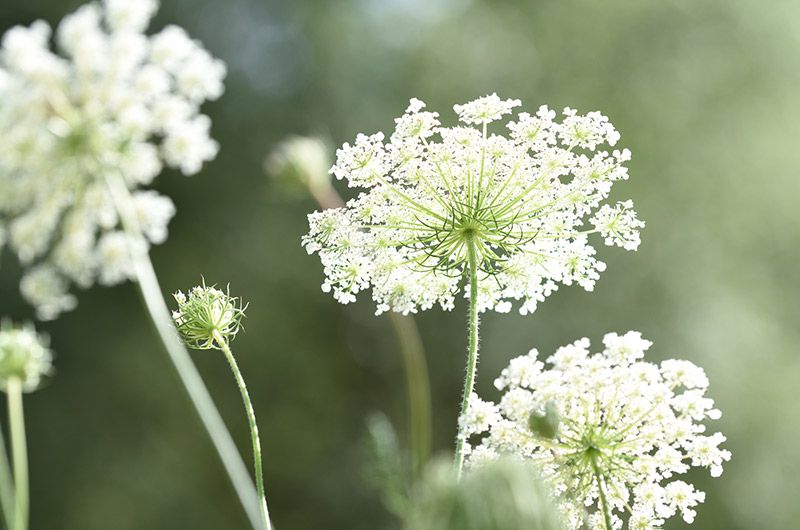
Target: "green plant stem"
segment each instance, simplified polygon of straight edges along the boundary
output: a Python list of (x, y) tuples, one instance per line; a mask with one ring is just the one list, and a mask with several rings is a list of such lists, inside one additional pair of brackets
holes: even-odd
[(126, 233), (131, 239), (131, 257), (142, 298), (157, 332), (193, 404), (217, 451), (245, 511), (251, 525), (255, 529), (261, 528), (257, 493), (243, 461), (198, 371), (175, 329), (149, 256), (133, 205), (131, 195), (120, 173), (106, 171), (107, 184)]
[(597, 464), (595, 455), (591, 455), (591, 461), (596, 481), (601, 502), (601, 506), (604, 517), (604, 521), (606, 530), (612, 530), (612, 525), (608, 505), (607, 498), (605, 493)]
[[(432, 445), (432, 413), (430, 383), (425, 350), (415, 318), (389, 311), (389, 319), (397, 339), (404, 367), (406, 384), (409, 430), (409, 444), (412, 456), (412, 470), (417, 477), (429, 459)], [(345, 204), (329, 181), (325, 181), (325, 185), (309, 186), (309, 191), (322, 209), (340, 208)]]
[(431, 434), (432, 428), (432, 420), (429, 378), (423, 344), (417, 327), (413, 318), (394, 312), (390, 312), (389, 317), (397, 338), (403, 361), (407, 388), (407, 399), (409, 419), (409, 432), (413, 472), (416, 477), (420, 476), (430, 456), (432, 440)]
[(15, 493), (15, 503), (12, 530), (28, 530), (29, 502), (28, 463), (22, 394), (22, 381), (17, 377), (11, 377), (7, 383), (6, 391), (7, 395), (10, 432), (14, 473)]
[(13, 513), (15, 500), (14, 491), (14, 486), (12, 478), (4, 436), (0, 428), (0, 508), (2, 508), (5, 525), (6, 529), (11, 529), (13, 522)]
[(262, 453), (258, 427), (252, 402), (243, 377), (231, 350), (227, 342), (216, 329), (213, 333), (214, 339), (219, 347), (224, 353), (233, 373), (241, 394), (249, 425), (251, 436), (254, 464), (255, 479), (257, 491), (259, 496), (259, 502), (262, 522), (266, 530), (272, 530), (266, 499), (263, 476)]
[[(478, 357), (478, 330), (479, 326), (478, 303), (478, 265), (475, 244), (471, 237), (467, 239), (468, 268), (470, 291), (469, 305), (468, 344), (468, 351), (466, 367), (466, 373), (460, 414), (459, 418), (465, 417), (469, 407), (469, 399), (473, 391)], [(463, 451), (466, 435), (459, 426), (456, 443), (455, 456), (454, 460), (458, 476), (460, 476), (463, 466), (464, 456)]]

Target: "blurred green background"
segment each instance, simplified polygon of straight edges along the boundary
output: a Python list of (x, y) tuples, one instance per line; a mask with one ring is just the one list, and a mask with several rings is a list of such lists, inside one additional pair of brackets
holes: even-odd
[[(387, 316), (375, 318), (369, 297), (344, 307), (319, 290), (323, 273), (316, 257), (308, 257), (299, 245), (313, 201), (277, 187), (261, 172), (264, 155), (287, 134), (321, 133), (338, 145), (361, 132), (388, 131), (411, 97), (420, 97), (452, 124), (451, 106), (495, 91), (505, 97), (521, 98), (528, 111), (542, 105), (604, 111), (623, 134), (622, 144), (632, 150), (631, 180), (615, 187), (616, 198), (631, 197), (647, 225), (639, 253), (600, 249), (608, 268), (593, 293), (564, 287), (529, 317), (488, 315), (483, 319), (479, 392), (496, 399), (491, 382), (508, 360), (534, 346), (545, 352), (585, 335), (597, 343), (606, 331), (638, 330), (655, 342), (651, 358), (684, 357), (706, 367), (723, 419), (714, 426), (726, 434), (735, 457), (719, 480), (700, 473), (692, 480), (709, 494), (694, 526), (702, 529), (789, 530), (800, 520), (800, 412), (796, 398), (800, 375), (800, 266), (800, 209), (800, 4), (795, 0), (340, 0), (165, 0), (153, 27), (179, 23), (230, 66), (225, 97), (207, 107), (223, 151), (193, 179), (166, 172), (156, 183), (179, 207), (168, 242), (151, 253), (165, 292), (194, 285), (202, 275), (250, 301), (247, 331), (234, 344), (259, 414), (271, 511), (280, 530), (386, 528), (391, 520), (362, 478), (364, 418), (373, 410), (386, 411), (404, 435), (405, 415), (402, 368)], [(58, 372), (46, 387), (26, 399), (32, 472), (32, 530), (237, 529), (247, 525), (219, 462), (142, 309), (135, 285), (94, 289), (80, 294), (79, 309), (41, 327), (51, 335)], [(452, 313), (431, 310), (417, 317), (428, 352), (433, 391), (436, 450), (451, 450), (466, 347), (464, 306)], [(222, 356), (200, 351), (194, 356), (245, 456), (249, 455), (248, 434), (240, 399)], [(76, 0), (1, 0), (0, 29), (42, 18), (54, 22), (82, 3)], [(0, 267), (0, 313), (20, 320), (33, 316), (18, 296), (19, 266), (7, 251)], [(675, 519), (669, 530), (687, 526)]]

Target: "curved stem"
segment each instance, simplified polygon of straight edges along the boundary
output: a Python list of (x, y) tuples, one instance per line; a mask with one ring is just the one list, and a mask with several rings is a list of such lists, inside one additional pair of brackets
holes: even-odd
[[(469, 402), (474, 386), (478, 356), (478, 330), (479, 326), (478, 303), (478, 270), (477, 255), (474, 240), (470, 237), (467, 241), (468, 268), (470, 288), (469, 309), (469, 330), (468, 351), (464, 387), (460, 414), (459, 418), (466, 417), (469, 407)], [(460, 476), (464, 461), (463, 448), (466, 437), (460, 426), (456, 442), (455, 463), (458, 475)]]
[(16, 377), (8, 379), (6, 391), (8, 400), (8, 407), (14, 474), (14, 482), (16, 487), (15, 496), (15, 503), (12, 530), (28, 530), (29, 502), (28, 463), (22, 394), (22, 381)]
[(118, 172), (106, 172), (105, 176), (107, 184), (126, 233), (131, 239), (131, 257), (139, 287), (144, 303), (159, 336), (193, 404), (217, 451), (251, 524), (254, 529), (261, 528), (257, 494), (243, 461), (197, 369), (174, 328), (170, 314), (152, 265), (133, 205), (130, 192)]
[(604, 517), (604, 521), (606, 530), (612, 530), (611, 518), (606, 495), (603, 486), (596, 460), (596, 458), (593, 454), (591, 457), (591, 461), (596, 481), (601, 502), (601, 506)]
[(258, 428), (255, 414), (251, 399), (243, 377), (237, 363), (227, 342), (216, 329), (213, 333), (214, 339), (219, 347), (224, 353), (233, 373), (241, 394), (247, 417), (250, 429), (252, 445), (256, 486), (259, 497), (259, 503), (262, 521), (263, 525), (266, 530), (272, 530), (266, 499), (264, 486), (263, 475), (262, 454)]
[(7, 529), (11, 529), (13, 522), (13, 515), (15, 499), (14, 488), (4, 437), (0, 428), (0, 508), (2, 508), (4, 522)]
[(406, 378), (409, 421), (409, 433), (414, 475), (418, 477), (421, 473), (430, 455), (431, 447), (432, 416), (429, 377), (426, 364), (425, 352), (418, 329), (413, 318), (394, 312), (389, 312), (390, 320), (396, 334), (400, 351), (402, 355)]

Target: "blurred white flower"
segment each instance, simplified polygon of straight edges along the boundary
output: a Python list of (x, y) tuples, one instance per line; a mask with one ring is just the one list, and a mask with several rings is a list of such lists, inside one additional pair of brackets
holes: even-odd
[(634, 251), (638, 246), (641, 226), (628, 201), (613, 207), (603, 204), (614, 182), (629, 177), (624, 164), (631, 158), (629, 150), (600, 151), (601, 144), (615, 145), (620, 136), (604, 115), (594, 112), (582, 117), (565, 108), (563, 122), (557, 122), (555, 113), (543, 105), (534, 116), (523, 112), (509, 124), (509, 137), (488, 133), (488, 124), (512, 112), (519, 100), (502, 100), (496, 94), (454, 107), (462, 123), (470, 126), (441, 127), (437, 113), (424, 111), (424, 103), (413, 98), (387, 143), (383, 134), (358, 135), (354, 143), (341, 146), (331, 173), (353, 187), (368, 188), (344, 207), (310, 214), (310, 231), (302, 241), (308, 253), (319, 253), (326, 277), (322, 288), (344, 304), (353, 301), (359, 292), (371, 286), (378, 313), (391, 310), (409, 314), (438, 304), (451, 310), (472, 253), (480, 270), (478, 303), (481, 310), (510, 311), (512, 300), (521, 300), (520, 313), (529, 313), (560, 284), (578, 284), (590, 291), (606, 266), (597, 259), (587, 236), (598, 232), (608, 244)]
[[(731, 458), (730, 452), (719, 447), (726, 440), (722, 434), (705, 435), (704, 421), (721, 417), (711, 399), (703, 397), (709, 383), (702, 369), (687, 361), (667, 359), (660, 366), (640, 360), (651, 344), (637, 332), (607, 334), (604, 339), (605, 350), (591, 355), (587, 338), (560, 349), (546, 361), (552, 365), (547, 370), (534, 349), (527, 355), (514, 359), (495, 382), (496, 388), (506, 391), (499, 405), (484, 402), (473, 394), (469, 416), (462, 419), (466, 432), (478, 439), (467, 460), (473, 466), (505, 454), (512, 454), (537, 463), (557, 496), (571, 530), (582, 528), (586, 519), (591, 529), (606, 530), (622, 528), (623, 518), (628, 518), (628, 529), (651, 530), (661, 528), (665, 519), (680, 513), (687, 524), (695, 520), (695, 506), (704, 501), (705, 494), (674, 476), (683, 474), (693, 467), (707, 467), (714, 478), (722, 474), (722, 464)], [(478, 415), (475, 410), (489, 411)]]
[(199, 105), (222, 95), (225, 66), (179, 28), (171, 25), (151, 37), (144, 33), (159, 4), (156, 0), (105, 0), (85, 5), (63, 19), (55, 32), (55, 51), (50, 49), (51, 27), (41, 20), (28, 27), (14, 27), (3, 36), (0, 52), (0, 144), (0, 232), (7, 231), (8, 243), (29, 270), (20, 284), (24, 297), (36, 307), (39, 318), (50, 319), (75, 306), (75, 297), (69, 294), (70, 284), (87, 287), (98, 281), (110, 285), (132, 277), (125, 239), (118, 230), (119, 220), (104, 178), (109, 172), (119, 172), (134, 195), (134, 208), (148, 243), (159, 244), (167, 238), (167, 225), (176, 210), (170, 199), (151, 191), (135, 191), (150, 184), (166, 164), (190, 176), (216, 156), (218, 144), (209, 137), (210, 119), (199, 113)]
[(0, 327), (0, 388), (5, 389), (10, 378), (17, 378), (22, 384), (23, 390), (30, 392), (36, 390), (39, 386), (42, 377), (52, 372), (52, 353), (49, 349), (47, 339), (37, 334), (33, 327), (15, 327), (6, 322), (1, 322)]

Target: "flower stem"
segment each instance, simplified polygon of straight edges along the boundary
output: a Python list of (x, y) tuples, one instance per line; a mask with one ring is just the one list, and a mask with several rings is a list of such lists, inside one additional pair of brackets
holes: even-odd
[[(459, 418), (465, 417), (468, 411), (470, 399), (474, 386), (478, 356), (478, 330), (479, 326), (478, 303), (478, 270), (477, 255), (474, 240), (469, 236), (467, 242), (469, 284), (470, 284), (469, 310), (468, 349), (465, 380), (460, 414)], [(459, 477), (463, 467), (464, 456), (463, 451), (466, 435), (459, 425), (459, 431), (457, 436), (455, 456), (455, 464)]]
[(591, 461), (596, 481), (601, 502), (601, 506), (604, 517), (604, 521), (606, 530), (612, 530), (612, 526), (607, 499), (603, 486), (596, 460), (596, 456), (592, 453), (591, 457)]
[(214, 339), (220, 348), (224, 353), (233, 373), (241, 394), (249, 425), (251, 436), (254, 464), (255, 478), (256, 486), (259, 497), (259, 502), (262, 522), (266, 530), (272, 530), (266, 499), (263, 477), (262, 454), (258, 428), (255, 414), (251, 399), (243, 377), (237, 363), (227, 342), (218, 331), (214, 330), (213, 335)]
[[(418, 477), (430, 457), (432, 442), (432, 422), (430, 382), (427, 365), (426, 354), (415, 318), (394, 312), (389, 312), (389, 319), (397, 339), (405, 371), (408, 413), (410, 446), (412, 457), (413, 472)], [(344, 202), (330, 182), (326, 180), (324, 185), (309, 186), (310, 192), (321, 208), (327, 209), (344, 207)]]
[(174, 328), (170, 314), (152, 265), (133, 205), (131, 195), (119, 172), (106, 171), (106, 181), (126, 233), (131, 239), (131, 257), (139, 287), (144, 303), (159, 336), (185, 388), (223, 463), (252, 527), (256, 529), (261, 528), (257, 494), (243, 461), (196, 367)]
[(13, 455), (14, 481), (16, 487), (15, 496), (15, 503), (13, 519), (13, 524), (10, 528), (14, 530), (28, 530), (29, 504), (28, 464), (22, 393), (22, 381), (17, 377), (13, 377), (8, 380), (6, 391), (7, 395), (11, 442)]
[(11, 529), (13, 522), (13, 513), (15, 500), (14, 491), (14, 487), (4, 437), (0, 428), (0, 508), (2, 509), (4, 522), (7, 529)]
[(419, 477), (430, 455), (432, 422), (430, 389), (424, 349), (418, 329), (413, 318), (394, 312), (390, 312), (389, 317), (397, 337), (399, 348), (402, 355), (406, 379), (409, 422), (413, 471), (415, 476)]

